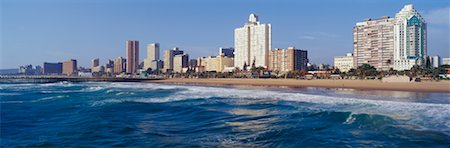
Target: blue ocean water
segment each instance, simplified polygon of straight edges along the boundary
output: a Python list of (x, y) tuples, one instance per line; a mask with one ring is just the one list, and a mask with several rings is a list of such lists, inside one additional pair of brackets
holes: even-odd
[(194, 146), (217, 147), (366, 147), (450, 147), (450, 94), (395, 91), (370, 91), (347, 89), (262, 87), (248, 86), (211, 86), (172, 84), (132, 83), (88, 82), (81, 83), (60, 82), (43, 84), (23, 83), (0, 83), (1, 147), (117, 147), (190, 147)]

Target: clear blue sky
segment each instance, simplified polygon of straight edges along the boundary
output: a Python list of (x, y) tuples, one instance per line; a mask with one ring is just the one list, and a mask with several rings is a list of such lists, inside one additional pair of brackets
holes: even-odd
[(414, 1), (394, 0), (311, 0), (307, 1), (291, 0), (223, 0), (219, 1), (211, 0), (186, 1), (182, 0), (157, 0), (153, 1), (145, 0), (1, 0), (1, 36), (0, 69), (9, 68), (16, 68), (20, 65), (62, 61), (72, 58), (77, 59), (80, 66), (89, 66), (91, 59), (99, 57), (103, 65), (107, 59), (113, 59), (119, 56), (125, 56), (125, 40), (140, 40), (141, 61), (146, 54), (146, 45), (153, 42), (160, 43), (162, 50), (178, 47), (188, 53), (193, 58), (200, 56), (216, 55), (219, 47), (228, 47), (233, 46), (233, 30), (246, 22), (250, 13), (254, 13), (258, 15), (262, 23), (271, 23), (273, 48), (284, 48), (291, 46), (308, 50), (309, 58), (312, 63), (325, 63), (332, 64), (333, 56), (342, 55), (348, 52), (352, 52), (353, 44), (352, 27), (358, 22), (368, 18), (377, 18), (381, 16), (394, 16), (405, 4), (412, 4), (424, 17), (428, 24), (428, 54), (449, 57), (449, 0), (426, 0)]

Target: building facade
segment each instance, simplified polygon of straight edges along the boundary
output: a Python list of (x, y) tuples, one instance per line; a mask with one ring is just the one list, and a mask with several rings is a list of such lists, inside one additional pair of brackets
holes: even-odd
[(346, 56), (338, 56), (334, 57), (334, 64), (335, 68), (339, 69), (341, 73), (342, 72), (348, 72), (350, 69), (355, 68), (355, 61), (354, 57), (352, 53), (347, 53)]
[(123, 73), (124, 71), (125, 73), (126, 65), (126, 61), (123, 57), (119, 57), (115, 59), (114, 64), (114, 73), (119, 74)]
[(70, 59), (70, 60), (63, 62), (63, 74), (71, 76), (69, 75), (76, 75), (77, 69), (77, 61), (74, 59)]
[(285, 72), (289, 71), (302, 70), (307, 71), (307, 62), (308, 64), (307, 51), (305, 50), (295, 49), (295, 47), (288, 47), (286, 50), (277, 48), (277, 49), (270, 51), (269, 58), (269, 64), (268, 68), (271, 70), (276, 71), (281, 71)]
[(62, 74), (63, 66), (63, 64), (61, 63), (50, 63), (44, 62), (43, 65), (43, 73), (49, 75), (57, 75)]
[(406, 5), (401, 11), (396, 14), (395, 18), (394, 37), (395, 41), (394, 48), (394, 70), (407, 70), (411, 69), (414, 65), (425, 66), (426, 59), (427, 55), (427, 29), (425, 21), (417, 11), (413, 7), (413, 5)]
[(450, 65), (450, 58), (442, 58), (442, 63), (440, 64), (445, 65)]
[(269, 62), (268, 57), (270, 49), (271, 51), (272, 41), (271, 24), (260, 24), (258, 18), (255, 14), (251, 14), (247, 23), (242, 27), (238, 28), (234, 30), (234, 43), (235, 47), (234, 58), (234, 67), (239, 67), (237, 68), (243, 69), (244, 65), (251, 65), (254, 63), (256, 67), (262, 66), (263, 67), (267, 67)]
[(175, 55), (173, 59), (173, 71), (175, 72), (182, 73), (187, 71), (183, 71), (183, 69), (188, 67), (189, 63), (189, 55), (187, 54), (177, 54), (179, 55)]
[(429, 60), (430, 67), (432, 67), (436, 68), (440, 66), (441, 64), (441, 59), (440, 57), (436, 55), (437, 56), (429, 56), (428, 60)]
[(100, 64), (99, 58), (96, 58), (92, 60), (92, 63), (91, 68), (99, 66)]
[[(160, 60), (160, 56), (159, 58), (160, 52), (159, 53), (160, 49), (159, 43), (152, 43), (147, 46), (147, 57), (144, 61), (144, 70), (148, 70), (147, 69), (152, 67), (151, 64), (152, 66), (153, 61), (157, 61)], [(155, 70), (153, 68), (151, 69)]]
[(130, 40), (126, 41), (126, 59), (127, 57), (126, 64), (126, 73), (132, 74), (137, 73), (137, 71), (139, 68), (139, 41), (135, 40)]
[(234, 50), (235, 52), (234, 48), (230, 47), (228, 48), (219, 48), (219, 55), (223, 55), (222, 54), (225, 56), (230, 57), (234, 57)]
[(175, 55), (179, 55), (185, 53), (181, 50), (178, 50), (180, 49), (176, 47), (171, 50), (168, 50), (164, 51), (164, 62), (163, 71), (165, 72), (169, 72), (173, 70), (173, 63), (174, 57)]
[(359, 22), (353, 27), (354, 43), (354, 47), (355, 65), (360, 66), (364, 64), (369, 64), (373, 66), (378, 70), (388, 70), (393, 67), (394, 49), (394, 23), (395, 19), (385, 16), (375, 20), (367, 19), (363, 22)]

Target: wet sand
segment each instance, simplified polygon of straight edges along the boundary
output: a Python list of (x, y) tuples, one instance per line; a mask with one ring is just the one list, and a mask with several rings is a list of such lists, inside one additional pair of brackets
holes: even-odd
[(224, 85), (247, 85), (270, 86), (277, 86), (300, 87), (315, 87), (338, 88), (347, 88), (367, 90), (387, 90), (408, 91), (431, 92), (445, 92), (450, 93), (450, 81), (428, 82), (420, 82), (398, 83), (385, 83), (378, 80), (307, 80), (285, 79), (248, 79), (226, 78), (203, 79), (199, 79), (193, 78), (194, 79), (182, 78), (171, 78), (169, 79), (147, 81), (153, 83), (171, 83), (194, 84), (201, 84)]

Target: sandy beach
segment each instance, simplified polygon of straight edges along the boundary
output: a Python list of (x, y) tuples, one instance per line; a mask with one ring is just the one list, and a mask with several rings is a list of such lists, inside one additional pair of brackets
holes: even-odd
[(315, 87), (338, 88), (348, 88), (370, 90), (386, 90), (409, 91), (437, 92), (445, 92), (450, 93), (450, 81), (428, 82), (421, 82), (399, 83), (384, 83), (379, 80), (306, 80), (284, 79), (241, 79), (227, 78), (207, 79), (203, 79), (171, 78), (173, 79), (158, 80), (148, 81), (155, 83), (173, 83), (196, 84), (226, 85), (247, 85), (270, 86), (277, 86), (300, 87)]

